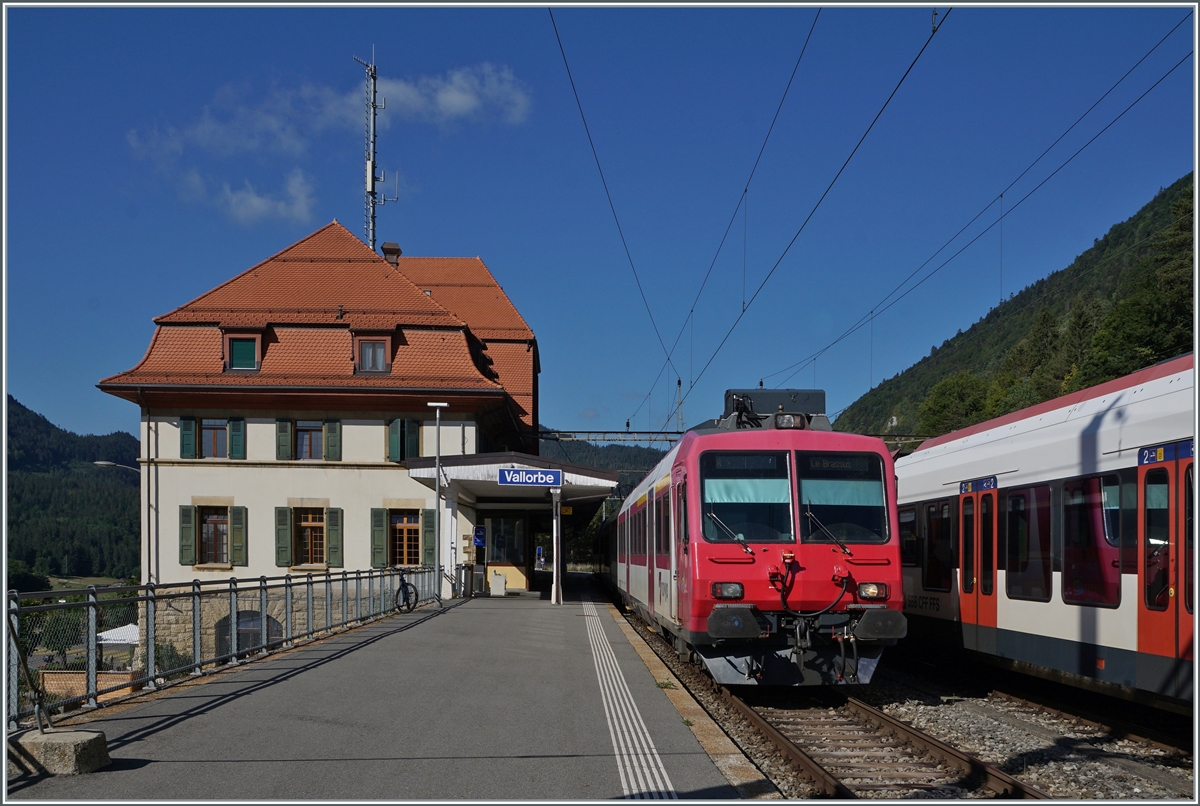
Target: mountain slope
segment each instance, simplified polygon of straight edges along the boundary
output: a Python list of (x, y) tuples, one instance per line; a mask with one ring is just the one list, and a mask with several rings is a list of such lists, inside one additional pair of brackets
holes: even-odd
[[(1190, 256), (1192, 177), (1190, 173), (1172, 184), (1127, 220), (1117, 224), (1066, 267), (1030, 285), (995, 308), (966, 331), (949, 338), (913, 366), (878, 385), (849, 406), (835, 421), (837, 431), (906, 434), (920, 433), (919, 410), (940, 381), (948, 402), (966, 405), (966, 418), (990, 416), (1060, 394), (1081, 382), (1095, 383), (1104, 370), (1087, 361), (1098, 336), (1125, 300), (1145, 295), (1147, 285), (1161, 281), (1156, 255), (1174, 249), (1166, 258), (1178, 260), (1182, 249)], [(953, 417), (936, 421), (938, 430), (949, 430), (967, 423)], [(1172, 279), (1178, 292), (1180, 276), (1178, 266)], [(1047, 364), (1064, 373), (1053, 379)], [(983, 403), (973, 403), (982, 384)], [(1186, 322), (1189, 345), (1191, 317), (1189, 309)], [(1186, 247), (1181, 242), (1183, 229), (1187, 231)]]
[(136, 474), (117, 469), (96, 467), (92, 462), (102, 460), (136, 467), (139, 446), (135, 436), (119, 432), (103, 436), (78, 435), (57, 427), (8, 395), (7, 445), (8, 490), (7, 561), (21, 561), (36, 574), (126, 577), (137, 570), (139, 545), (139, 480)]

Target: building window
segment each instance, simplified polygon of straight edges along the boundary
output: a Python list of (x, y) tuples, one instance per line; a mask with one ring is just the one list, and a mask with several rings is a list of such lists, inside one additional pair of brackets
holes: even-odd
[(227, 454), (227, 440), (228, 422), (223, 419), (202, 419), (201, 424), (201, 435), (200, 454), (202, 458), (225, 458)]
[(324, 564), (326, 555), (325, 550), (325, 511), (321, 509), (298, 508), (294, 510), (295, 526), (294, 536), (296, 553), (294, 562), (298, 565)]
[(421, 543), (420, 514), (418, 510), (391, 510), (389, 514), (389, 564), (412, 566), (420, 565)]
[(198, 515), (201, 530), (198, 563), (203, 564), (227, 564), (229, 560), (229, 516), (227, 508), (200, 507)]
[(519, 567), (525, 564), (525, 520), (521, 518), (486, 518), (485, 523), (489, 540), (487, 563), (509, 563)]
[(385, 341), (360, 341), (360, 371), (369, 372), (382, 372), (386, 370), (385, 357)]
[(234, 369), (246, 369), (253, 370), (258, 369), (257, 339), (251, 338), (230, 338), (229, 343), (229, 368)]
[(322, 449), (323, 421), (305, 421), (301, 420), (296, 422), (296, 459), (321, 459), (323, 455)]

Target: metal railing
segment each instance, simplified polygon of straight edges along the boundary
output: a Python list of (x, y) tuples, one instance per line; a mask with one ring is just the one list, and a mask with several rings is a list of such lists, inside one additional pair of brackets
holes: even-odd
[(239, 664), (243, 660), (361, 625), (395, 612), (395, 593), (400, 573), (417, 588), (419, 603), (441, 600), (434, 568), (406, 567), (330, 573), (129, 586), (23, 593), (8, 591), (8, 667), (6, 671), (6, 722), (9, 730), (19, 729), (21, 722), (41, 710), (101, 707), (108, 701), (142, 689), (153, 690), (180, 679)]

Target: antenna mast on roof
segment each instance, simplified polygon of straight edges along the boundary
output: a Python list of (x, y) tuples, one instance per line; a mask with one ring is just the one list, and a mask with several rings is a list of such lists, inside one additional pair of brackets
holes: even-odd
[(376, 250), (375, 221), (375, 207), (398, 199), (398, 175), (397, 177), (397, 196), (390, 199), (384, 194), (377, 196), (376, 183), (383, 183), (386, 178), (386, 172), (381, 172), (379, 176), (375, 176), (376, 160), (376, 110), (386, 108), (386, 99), (381, 103), (377, 103), (377, 75), (372, 48), (372, 61), (369, 63), (355, 56), (354, 60), (363, 65), (366, 70), (366, 87), (365, 91), (366, 109), (365, 172), (365, 204), (364, 215), (365, 239), (372, 251)]

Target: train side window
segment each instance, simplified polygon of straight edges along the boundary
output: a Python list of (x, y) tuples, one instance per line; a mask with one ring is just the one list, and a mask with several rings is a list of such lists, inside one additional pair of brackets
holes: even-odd
[(1194, 567), (1194, 488), (1194, 464), (1188, 466), (1186, 473), (1185, 494), (1185, 533), (1186, 537), (1185, 548), (1186, 567), (1185, 578), (1185, 603), (1187, 612), (1193, 613)]
[(1152, 610), (1165, 610), (1169, 602), (1170, 529), (1169, 488), (1169, 474), (1162, 468), (1149, 471), (1145, 476), (1144, 489), (1144, 521), (1145, 527), (1144, 566), (1145, 606)]
[(662, 536), (662, 510), (666, 509), (663, 505), (665, 500), (660, 498), (654, 501), (654, 553), (655, 557), (661, 557), (665, 552), (662, 546)]
[(617, 533), (617, 559), (620, 564), (626, 562), (626, 547), (627, 539), (626, 534), (627, 520), (623, 518), (618, 520)]
[(1118, 605), (1120, 601), (1120, 483), (1115, 474), (1066, 482), (1063, 487), (1063, 579), (1062, 598), (1065, 603), (1083, 605)]
[(962, 501), (961, 508), (962, 521), (961, 538), (961, 562), (960, 587), (963, 593), (972, 593), (974, 589), (974, 506), (972, 498), (967, 498)]
[(944, 501), (926, 505), (924, 509), (926, 518), (926, 533), (925, 558), (922, 583), (925, 590), (949, 591), (951, 583), (951, 572), (953, 560), (953, 536), (949, 503)]
[(1051, 491), (1049, 485), (1009, 490), (1007, 498), (1006, 527), (1006, 591), (1009, 598), (1047, 601), (1051, 599), (1052, 579), (1051, 546)]
[(981, 593), (989, 596), (993, 594), (994, 571), (993, 536), (992, 501), (992, 494), (982, 495), (980, 503), (980, 569), (979, 580)]
[(912, 507), (899, 510), (899, 527), (901, 547), (901, 561), (903, 566), (917, 566), (919, 561), (919, 547), (916, 520), (916, 511)]

